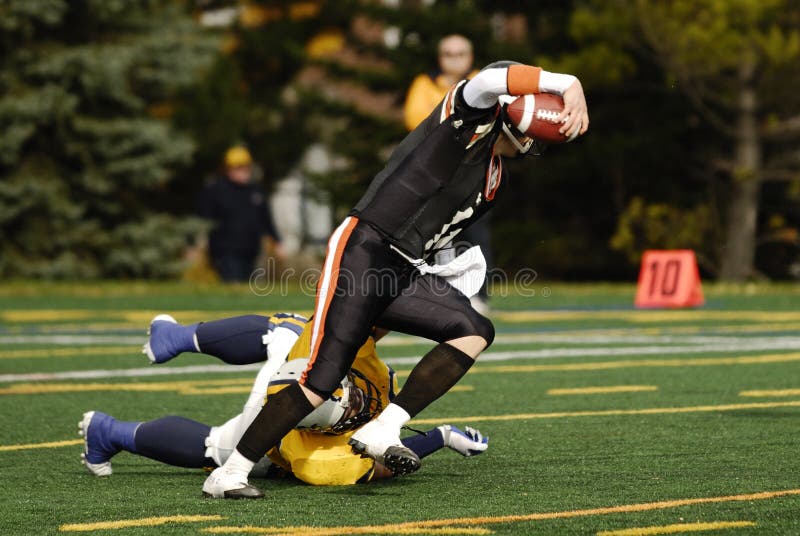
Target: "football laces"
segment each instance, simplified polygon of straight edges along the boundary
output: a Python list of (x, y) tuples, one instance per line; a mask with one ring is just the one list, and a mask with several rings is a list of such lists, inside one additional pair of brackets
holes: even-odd
[(551, 122), (556, 123), (558, 117), (560, 113), (556, 111), (544, 109), (536, 109), (536, 115), (537, 119)]

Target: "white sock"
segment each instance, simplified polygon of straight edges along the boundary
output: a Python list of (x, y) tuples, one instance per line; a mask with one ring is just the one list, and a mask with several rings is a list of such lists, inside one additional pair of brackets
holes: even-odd
[(399, 429), (409, 421), (411, 417), (403, 408), (393, 403), (390, 403), (379, 416), (377, 419), (383, 423), (395, 426)]
[(255, 464), (255, 463), (245, 457), (236, 450), (235, 449), (223, 466), (227, 472), (242, 476), (243, 480), (246, 481), (248, 476)]

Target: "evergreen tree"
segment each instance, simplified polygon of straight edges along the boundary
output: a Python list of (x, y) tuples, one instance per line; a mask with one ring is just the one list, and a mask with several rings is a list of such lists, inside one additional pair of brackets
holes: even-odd
[(172, 128), (169, 118), (172, 100), (180, 89), (191, 85), (215, 55), (217, 40), (205, 34), (177, 1), (165, 0), (1, 0), (0, 11), (0, 122), (4, 131), (0, 141), (0, 276), (33, 277), (170, 276), (180, 270), (180, 256), (187, 233), (197, 229), (199, 224), (180, 215), (155, 212), (154, 202), (179, 168), (191, 160), (193, 140)]

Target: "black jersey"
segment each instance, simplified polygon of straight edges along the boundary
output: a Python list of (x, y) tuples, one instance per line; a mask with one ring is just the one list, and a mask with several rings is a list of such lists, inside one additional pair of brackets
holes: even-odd
[(501, 128), (498, 106), (487, 109), (478, 109), (468, 106), (462, 96), (465, 80), (451, 90), (429, 116), (398, 145), (386, 166), (373, 180), (365, 194), (350, 213), (374, 226), (395, 246), (413, 259), (424, 259), (437, 250), (446, 246), (458, 233), (476, 220), (490, 208), (506, 173), (500, 156), (492, 152)]

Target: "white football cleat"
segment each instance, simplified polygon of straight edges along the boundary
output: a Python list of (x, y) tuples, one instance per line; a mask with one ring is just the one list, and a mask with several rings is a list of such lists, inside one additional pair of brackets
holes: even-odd
[(399, 436), (399, 429), (394, 426), (388, 425), (377, 420), (373, 420), (362, 427), (354, 434), (348, 442), (354, 452), (363, 456), (371, 458), (391, 471), (396, 476), (412, 473), (418, 470), (422, 466), (419, 457), (411, 450), (403, 445)]
[(109, 476), (113, 473), (111, 461), (95, 464), (91, 463), (86, 460), (86, 454), (81, 452), (81, 459), (84, 465), (90, 473), (96, 476), (101, 477)]
[(231, 499), (254, 499), (261, 498), (265, 495), (261, 490), (249, 484), (247, 478), (235, 473), (230, 472), (223, 467), (219, 467), (212, 472), (204, 482), (202, 490), (205, 497)]

